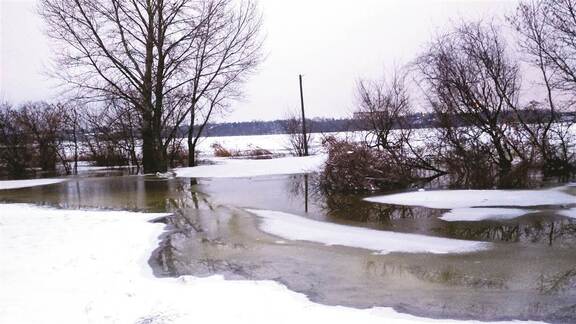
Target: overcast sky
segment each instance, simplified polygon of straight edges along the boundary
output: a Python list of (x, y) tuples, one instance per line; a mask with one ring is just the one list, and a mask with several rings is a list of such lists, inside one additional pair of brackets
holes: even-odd
[[(518, 1), (511, 0), (454, 0), (450, 1), (428, 0), (259, 0), (264, 15), (265, 49), (268, 58), (245, 86), (245, 99), (232, 105), (233, 110), (222, 119), (229, 121), (252, 120), (270, 120), (284, 117), (287, 110), (299, 109), (298, 74), (304, 74), (304, 87), (307, 115), (311, 117), (345, 117), (353, 111), (355, 82), (361, 77), (379, 78), (396, 65), (401, 65), (413, 59), (433, 36), (461, 18), (474, 19), (503, 15), (512, 11)], [(0, 99), (18, 103), (28, 100), (57, 100), (57, 92), (54, 88), (54, 81), (45, 76), (46, 67), (50, 64), (50, 49), (42, 31), (42, 23), (35, 12), (36, 0), (0, 0)]]

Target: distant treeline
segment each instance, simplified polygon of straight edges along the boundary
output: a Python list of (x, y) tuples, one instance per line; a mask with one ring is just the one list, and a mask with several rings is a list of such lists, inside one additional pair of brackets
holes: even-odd
[[(271, 121), (260, 121), (238, 122), (220, 123), (208, 124), (204, 132), (203, 136), (232, 136), (255, 135), (278, 134), (286, 133), (288, 120), (275, 120)], [(341, 119), (319, 118), (307, 119), (307, 131), (315, 133), (352, 131), (361, 129), (361, 123), (354, 119)], [(186, 134), (189, 126), (184, 126), (180, 128), (179, 132), (183, 137)]]
[[(208, 124), (203, 135), (206, 136), (232, 136), (255, 135), (280, 134), (286, 133), (288, 120), (275, 120), (271, 121), (260, 121), (238, 122), (220, 123)], [(356, 113), (353, 118), (336, 119), (330, 118), (321, 118), (307, 119), (307, 128), (310, 133), (317, 133), (355, 131), (370, 130), (372, 126), (367, 123), (367, 118), (359, 113)], [(434, 113), (417, 113), (406, 116), (403, 125), (409, 125), (410, 128), (434, 128), (440, 126), (437, 120)], [(527, 109), (521, 113), (527, 122), (541, 120), (548, 113), (545, 111)], [(564, 112), (559, 120), (572, 121), (576, 121), (576, 113), (572, 112)], [(182, 137), (186, 136), (189, 126), (183, 126), (179, 129), (179, 133)], [(466, 126), (465, 118), (455, 118), (459, 126)], [(503, 114), (502, 119), (512, 118), (512, 115)], [(399, 123), (392, 128), (400, 128)]]

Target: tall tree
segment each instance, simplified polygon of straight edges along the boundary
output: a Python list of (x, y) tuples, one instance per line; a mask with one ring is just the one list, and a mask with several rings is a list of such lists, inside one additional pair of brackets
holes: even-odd
[[(68, 84), (80, 90), (84, 98), (90, 100), (123, 100), (140, 115), (141, 124), (139, 129), (142, 139), (142, 164), (145, 173), (167, 170), (167, 149), (176, 135), (176, 130), (191, 112), (190, 92), (198, 81), (193, 76), (199, 50), (200, 40), (204, 38), (212, 15), (207, 15), (206, 11), (214, 1), (208, 0), (41, 0), (40, 11), (48, 27), (46, 32), (60, 47), (56, 52), (56, 69), (54, 73)], [(232, 11), (241, 10), (231, 4), (226, 8)], [(217, 52), (214, 56), (226, 56), (226, 52)], [(239, 46), (234, 49), (241, 52), (246, 48)]]

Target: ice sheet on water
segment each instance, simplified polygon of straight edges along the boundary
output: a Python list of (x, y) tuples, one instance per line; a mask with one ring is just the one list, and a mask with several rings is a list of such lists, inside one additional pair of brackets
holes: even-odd
[(440, 218), (445, 221), (469, 221), (492, 220), (503, 220), (516, 218), (525, 215), (531, 211), (521, 209), (507, 208), (457, 208), (443, 214)]
[(377, 203), (413, 206), (417, 206), (440, 209), (448, 209), (478, 207), (493, 207), (516, 206), (526, 207), (530, 206), (557, 205), (576, 203), (576, 197), (556, 189), (551, 189), (547, 190), (444, 190), (402, 193), (390, 195), (371, 197), (364, 200)]
[[(576, 196), (564, 192), (561, 187), (544, 190), (446, 190), (410, 192), (366, 198), (366, 201), (377, 203), (412, 206), (418, 206), (439, 209), (451, 209), (439, 218), (445, 221), (472, 221), (513, 219), (538, 210), (521, 209), (512, 207), (528, 207), (548, 205), (564, 205), (576, 203)], [(558, 214), (572, 218), (570, 211), (558, 212)]]
[(248, 209), (248, 211), (258, 216), (263, 220), (260, 226), (263, 231), (285, 239), (315, 242), (327, 245), (339, 245), (372, 250), (382, 254), (394, 252), (419, 253), (463, 253), (489, 249), (490, 243), (443, 238), (413, 234), (391, 232), (330, 223), (313, 220), (300, 216), (277, 211)]
[(0, 181), (0, 190), (16, 189), (21, 188), (32, 187), (37, 186), (41, 186), (58, 183), (66, 181), (66, 179), (57, 179), (40, 179), (18, 180), (4, 180)]

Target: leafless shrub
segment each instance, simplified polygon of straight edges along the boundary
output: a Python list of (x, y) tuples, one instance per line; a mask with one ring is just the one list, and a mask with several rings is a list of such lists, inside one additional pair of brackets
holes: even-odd
[[(25, 133), (29, 135), (33, 143), (34, 151), (34, 164), (38, 166), (44, 171), (55, 172), (59, 162), (66, 165), (68, 161), (63, 143), (65, 139), (63, 131), (65, 127), (65, 113), (62, 108), (62, 106), (50, 104), (43, 102), (30, 102), (22, 105), (17, 115), (16, 121)], [(69, 169), (68, 165), (65, 169)]]
[(385, 189), (403, 188), (424, 181), (429, 181), (446, 173), (439, 165), (433, 142), (418, 137), (407, 122), (407, 118), (411, 113), (410, 101), (405, 84), (405, 73), (396, 72), (389, 82), (364, 80), (359, 81), (357, 89), (358, 95), (358, 110), (355, 114), (356, 118), (362, 120), (368, 131), (364, 140), (359, 143), (354, 143), (332, 139), (327, 140), (327, 147), (329, 158), (321, 184), (325, 190), (344, 192), (367, 191)]
[(398, 145), (398, 141), (402, 137), (392, 135), (393, 130), (402, 128), (404, 126), (403, 119), (411, 113), (410, 101), (405, 84), (406, 73), (397, 71), (393, 76), (390, 82), (370, 80), (360, 80), (357, 85), (358, 106), (358, 110), (355, 114), (356, 119), (360, 119), (368, 130), (368, 134), (365, 142), (372, 147), (382, 150), (388, 150)]
[(31, 164), (31, 152), (29, 148), (31, 141), (27, 134), (24, 132), (17, 122), (17, 113), (9, 103), (4, 102), (0, 104), (0, 168), (5, 170), (7, 174), (17, 178), (24, 177)]
[(219, 157), (231, 157), (234, 155), (233, 152), (227, 149), (220, 144), (218, 143), (213, 143), (211, 146), (214, 152), (214, 156)]
[(183, 166), (187, 165), (188, 153), (183, 143), (183, 139), (175, 139), (169, 144), (167, 155), (170, 167), (175, 168), (173, 167)]
[(249, 146), (249, 149), (242, 154), (243, 156), (254, 159), (270, 159), (273, 157), (273, 153), (270, 151), (266, 149), (256, 146)]
[[(310, 149), (312, 136), (310, 132), (311, 128), (307, 130), (306, 137), (302, 132), (302, 120), (296, 114), (291, 112), (292, 113), (288, 113), (283, 124), (282, 124), (284, 133), (288, 135), (288, 143), (287, 147), (290, 152), (296, 156), (305, 156), (305, 148), (308, 147), (309, 153), (312, 153)], [(308, 129), (311, 127), (311, 123), (307, 122)]]
[(394, 160), (386, 151), (376, 150), (362, 143), (354, 143), (346, 141), (341, 141), (334, 138), (329, 138), (325, 144), (328, 155), (328, 159), (324, 170), (321, 176), (320, 185), (323, 190), (330, 192), (367, 192), (382, 189), (401, 188), (407, 186), (416, 176), (411, 169), (402, 165), (396, 164)]

